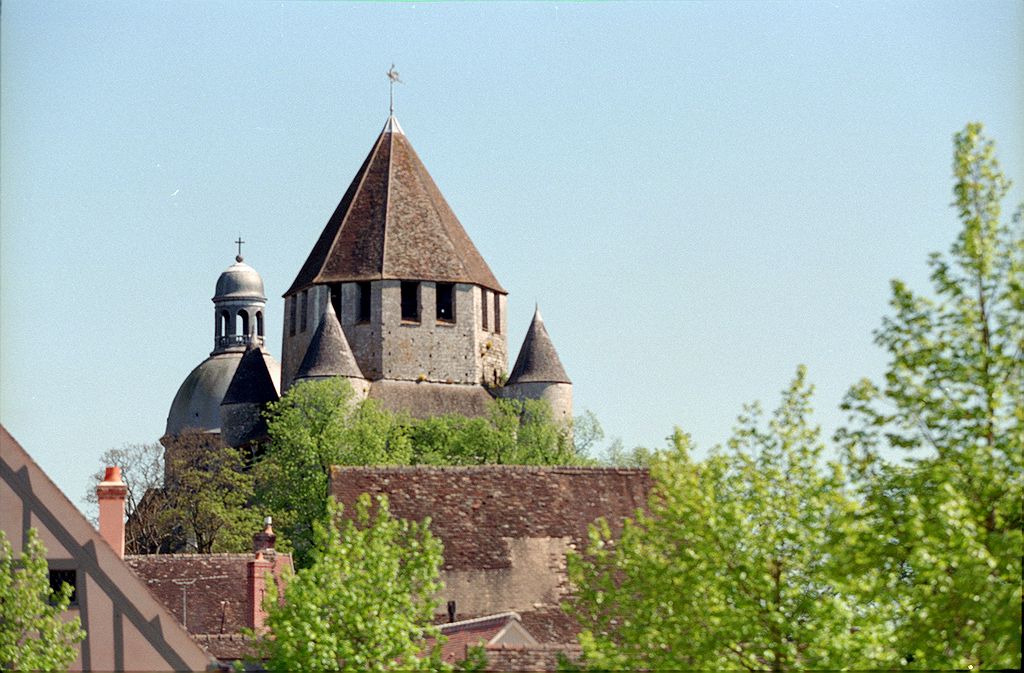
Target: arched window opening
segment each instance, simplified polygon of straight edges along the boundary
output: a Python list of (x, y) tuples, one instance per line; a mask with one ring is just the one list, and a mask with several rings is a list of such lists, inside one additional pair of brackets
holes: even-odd
[(226, 336), (232, 333), (231, 329), (233, 326), (230, 319), (230, 313), (226, 310), (221, 310), (218, 328), (218, 336)]
[(264, 336), (264, 327), (263, 314), (261, 310), (256, 313), (257, 334), (260, 338)]
[(240, 309), (236, 317), (236, 333), (240, 335), (247, 336), (249, 333), (249, 316), (247, 311), (243, 309)]

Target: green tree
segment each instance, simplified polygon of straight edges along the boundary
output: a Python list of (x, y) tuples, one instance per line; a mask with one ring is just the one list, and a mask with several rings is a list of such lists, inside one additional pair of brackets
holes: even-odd
[(302, 382), (290, 388), (281, 400), (268, 408), (268, 429), (270, 440), (256, 469), (259, 504), (272, 513), (278, 530), (293, 546), (297, 565), (303, 567), (309, 563), (316, 525), (324, 521), (327, 514), (329, 474), (331, 465), (408, 465), (411, 449), (404, 426), (395, 416), (380, 409), (373, 400), (357, 404), (351, 385), (344, 379), (337, 378), (321, 381)]
[(678, 429), (671, 438), (672, 447), (656, 458), (651, 469), (654, 482), (648, 512), (639, 513), (616, 538), (604, 520), (591, 527), (589, 546), (583, 554), (569, 556), (569, 573), (579, 592), (567, 607), (583, 626), (580, 638), (586, 667), (600, 669), (730, 669), (769, 670), (860, 668), (871, 666), (884, 652), (885, 629), (872, 611), (857, 605), (846, 588), (847, 525), (857, 504), (843, 492), (844, 477), (836, 465), (823, 465), (820, 430), (809, 421), (811, 391), (802, 366), (765, 427), (758, 405), (747, 406), (726, 451), (714, 450), (704, 462), (691, 459), (688, 437)]
[(268, 632), (258, 641), (258, 651), (271, 671), (334, 670), (416, 670), (444, 668), (440, 658), (440, 630), (432, 623), (440, 584), (437, 576), (442, 558), (442, 545), (429, 533), (429, 520), (419, 523), (392, 518), (384, 496), (373, 503), (365, 493), (351, 515), (342, 516), (341, 507), (329, 499), (327, 525), (316, 524), (312, 564), (286, 580), (281, 602), (272, 591), (266, 600)]
[[(954, 137), (954, 206), (962, 227), (947, 256), (934, 254), (929, 258), (933, 295), (917, 294), (899, 280), (892, 281), (892, 315), (884, 319), (874, 339), (890, 356), (883, 384), (862, 380), (850, 390), (842, 407), (850, 413), (849, 426), (837, 433), (865, 501), (866, 536), (857, 543), (874, 554), (869, 565), (886, 569), (873, 591), (882, 605), (891, 606), (898, 647), (906, 663), (921, 668), (1017, 668), (1021, 662), (1022, 499), (1024, 491), (1024, 239), (1019, 211), (1010, 224), (1001, 217), (1001, 203), (1011, 185), (999, 169), (994, 143), (983, 135), (981, 124), (969, 124)], [(891, 450), (909, 450), (907, 462), (893, 463), (882, 459)]]
[(487, 417), (469, 418), (457, 415), (449, 415), (418, 420), (406, 420), (407, 430), (412, 449), (411, 464), (464, 465), (497, 464), (542, 465), (579, 465), (585, 460), (577, 450), (566, 429), (558, 425), (552, 417), (550, 406), (542, 400), (497, 399), (490, 404)]
[(0, 529), (0, 670), (66, 670), (78, 655), (76, 645), (85, 638), (79, 618), (64, 619), (63, 614), (69, 605), (72, 589), (66, 582), (56, 593), (51, 590), (45, 548), (33, 527), (28, 532), (27, 541), (21, 559), (14, 559), (11, 546), (4, 532)]
[(198, 432), (187, 432), (176, 438), (172, 449), (167, 452), (168, 481), (162, 493), (155, 494), (151, 507), (157, 511), (158, 520), (164, 530), (173, 531), (179, 539), (183, 537), (189, 550), (201, 553), (251, 551), (253, 533), (261, 529), (262, 516), (252, 505), (254, 497), (254, 477), (241, 450), (223, 446), (218, 437)]

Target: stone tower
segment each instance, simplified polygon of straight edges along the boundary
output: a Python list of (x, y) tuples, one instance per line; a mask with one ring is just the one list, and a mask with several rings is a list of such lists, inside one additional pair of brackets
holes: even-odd
[(567, 422), (572, 420), (572, 386), (544, 324), (539, 308), (537, 307), (512, 372), (504, 386), (499, 392), (502, 397), (520, 399), (545, 399), (551, 406), (552, 416), (556, 421)]
[(282, 367), (282, 384), (285, 390), (295, 381), (321, 323), (335, 313), (359, 373), (368, 382), (367, 395), (391, 410), (403, 410), (420, 417), (451, 413), (481, 416), (492, 397), (488, 388), (496, 387), (507, 368), (506, 293), (464, 230), (411, 145), (396, 119), (391, 115), (285, 296)]
[(215, 320), (214, 331), (214, 348), (210, 355), (189, 374), (179, 388), (170, 408), (164, 437), (174, 437), (189, 429), (209, 433), (219, 433), (221, 429), (221, 404), (241, 359), (250, 344), (262, 351), (275, 386), (279, 387), (280, 367), (264, 350), (264, 310), (266, 302), (263, 281), (259, 274), (238, 255), (234, 263), (219, 276), (213, 300)]

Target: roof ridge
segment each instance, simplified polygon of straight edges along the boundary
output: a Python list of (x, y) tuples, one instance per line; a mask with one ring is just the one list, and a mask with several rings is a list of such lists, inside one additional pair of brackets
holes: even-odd
[[(391, 202), (391, 192), (393, 184), (394, 156), (394, 131), (387, 133), (389, 145), (388, 158), (388, 173), (385, 193), (383, 234), (382, 235), (381, 257), (380, 266), (382, 279), (385, 276), (388, 232), (390, 225), (389, 219)], [(385, 127), (385, 132), (390, 125), (390, 121), (393, 117), (392, 114), (389, 118), (389, 122)]]
[[(380, 135), (365, 163), (365, 170), (363, 171), (356, 189), (353, 193), (353, 197), (333, 237), (330, 245), (327, 249), (324, 260), (329, 259), (347, 223), (352, 212), (352, 206), (360, 194), (367, 179), (374, 160), (378, 154), (383, 143), (384, 134), (383, 129)], [(314, 276), (314, 281), (320, 276), (323, 270), (323, 263), (321, 267)], [(391, 160), (389, 147), (389, 155), (388, 160), (390, 165)]]
[(443, 632), (447, 629), (484, 624), (488, 622), (512, 619), (521, 622), (521, 617), (516, 611), (508, 611), (499, 613), (473, 618), (440, 624), (439, 627)]

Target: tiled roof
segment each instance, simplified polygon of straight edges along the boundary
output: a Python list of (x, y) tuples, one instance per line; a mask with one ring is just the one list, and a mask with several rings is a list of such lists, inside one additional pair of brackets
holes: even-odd
[[(146, 584), (150, 590), (192, 634), (237, 634), (248, 626), (247, 613), (249, 606), (248, 567), (253, 558), (252, 554), (224, 554), (162, 554), (125, 556), (125, 561)], [(274, 575), (279, 576), (291, 562), (289, 555), (267, 552), (267, 559), (272, 562)]]
[(499, 614), (486, 616), (478, 618), (440, 625), (440, 630), (446, 641), (442, 646), (442, 659), (447, 663), (456, 663), (466, 658), (468, 647), (489, 645), (513, 622), (520, 622), (520, 616), (514, 612), (506, 612)]
[(311, 285), (345, 281), (397, 279), (471, 283), (504, 293), (503, 289), (472, 242), (395, 120), (389, 119), (324, 229), (286, 295), (290, 295)]
[(361, 493), (387, 494), (392, 515), (416, 521), (430, 517), (430, 530), (443, 544), (442, 576), (446, 584), (443, 599), (455, 601), (458, 614), (463, 619), (513, 610), (521, 616), (521, 627), (540, 643), (574, 644), (580, 626), (559, 607), (570, 589), (565, 567), (565, 551), (586, 547), (589, 523), (604, 516), (615, 533), (626, 519), (645, 506), (651, 483), (648, 469), (545, 467), (492, 465), (469, 467), (332, 467), (330, 483), (331, 494), (350, 512)]
[(538, 307), (537, 307), (512, 372), (507, 381), (507, 385), (532, 382), (571, 383), (561, 363), (555, 348), (546, 329)]
[(332, 467), (330, 491), (350, 512), (361, 493), (387, 494), (391, 510), (396, 517), (416, 520), (431, 517), (431, 531), (444, 543), (444, 570), (482, 570), (508, 568), (511, 564), (509, 548), (504, 539), (538, 537), (567, 538), (581, 548), (586, 544), (589, 524), (599, 517), (606, 517), (614, 531), (624, 518), (633, 516), (636, 510), (645, 506), (650, 486), (650, 475), (647, 469), (547, 467), (488, 465), (467, 467)]
[(325, 302), (323, 315), (309, 345), (294, 380), (337, 376), (363, 378), (363, 374), (359, 368), (330, 301)]

